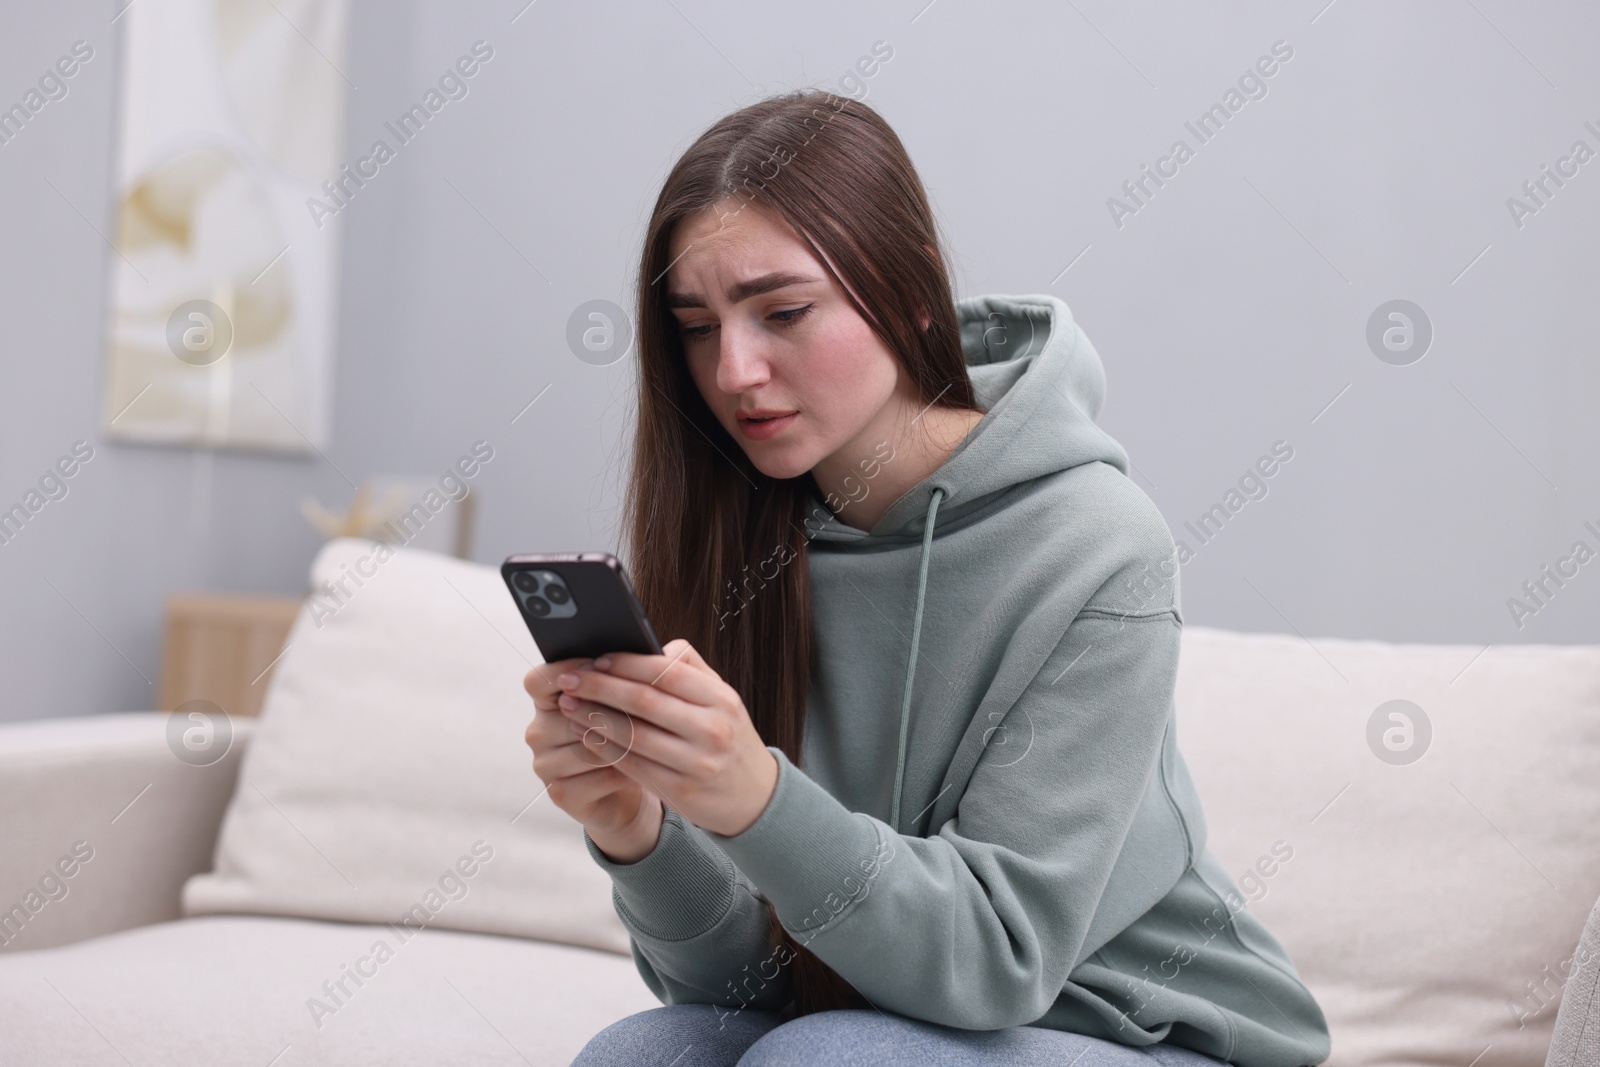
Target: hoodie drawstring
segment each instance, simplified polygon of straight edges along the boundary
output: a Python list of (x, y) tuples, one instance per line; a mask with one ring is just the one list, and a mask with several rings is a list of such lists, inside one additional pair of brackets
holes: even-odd
[(893, 792), (893, 806), (891, 828), (898, 832), (904, 768), (913, 683), (919, 644), (931, 544), (937, 508), (945, 490), (935, 487), (930, 497), (919, 561), (919, 573), (910, 652), (907, 669), (899, 731), (896, 768)]

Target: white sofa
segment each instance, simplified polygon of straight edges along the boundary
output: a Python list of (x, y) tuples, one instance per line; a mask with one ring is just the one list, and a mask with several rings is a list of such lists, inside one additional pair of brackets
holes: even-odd
[[(532, 713), (520, 677), (539, 658), (494, 568), (407, 548), (382, 561), (371, 543), (346, 538), (328, 544), (312, 567), (317, 598), (297, 619), (259, 720), (232, 720), (233, 737), (190, 752), (168, 715), (142, 712), (7, 724), (0, 738), (0, 1064), (564, 1064), (607, 1023), (657, 1003), (637, 975), (603, 875), (585, 853), (579, 828), (543, 796), (521, 735)], [(1432, 646), (1242, 634), (1191, 626), (1184, 632), (1178, 695), (1180, 742), (1206, 806), (1210, 842), (1327, 1010), (1333, 1035), (1332, 1066), (1569, 1067), (1600, 1062), (1600, 906), (1600, 736), (1600, 647)], [(1397, 755), (1381, 736), (1404, 725), (1374, 711), (1397, 698), (1424, 709), (1432, 735)]]

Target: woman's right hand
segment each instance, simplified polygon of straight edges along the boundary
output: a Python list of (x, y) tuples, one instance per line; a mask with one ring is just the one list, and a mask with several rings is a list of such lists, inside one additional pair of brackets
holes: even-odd
[(536, 715), (524, 734), (533, 755), (533, 770), (546, 784), (550, 801), (583, 825), (596, 845), (616, 863), (634, 863), (648, 855), (657, 844), (665, 813), (660, 796), (613, 766), (626, 756), (598, 732), (583, 725), (587, 710), (582, 708), (569, 719), (556, 703), (562, 694), (556, 680), (561, 673), (588, 670), (592, 659), (578, 658), (537, 665), (526, 674), (523, 684), (535, 703)]

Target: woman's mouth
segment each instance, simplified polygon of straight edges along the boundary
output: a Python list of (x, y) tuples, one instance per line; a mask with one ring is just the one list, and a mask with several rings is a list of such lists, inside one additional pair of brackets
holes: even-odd
[(740, 431), (747, 439), (758, 440), (768, 439), (779, 433), (793, 422), (798, 416), (798, 411), (761, 417), (748, 417), (742, 414), (737, 416), (737, 421)]

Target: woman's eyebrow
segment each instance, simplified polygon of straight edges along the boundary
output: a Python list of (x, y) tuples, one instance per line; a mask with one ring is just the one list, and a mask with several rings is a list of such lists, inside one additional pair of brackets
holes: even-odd
[[(737, 303), (749, 297), (765, 294), (790, 285), (817, 282), (820, 278), (786, 272), (774, 272), (735, 284), (728, 291), (729, 302)], [(705, 308), (704, 298), (694, 293), (669, 292), (665, 298), (668, 308)]]

